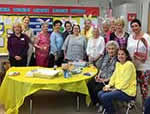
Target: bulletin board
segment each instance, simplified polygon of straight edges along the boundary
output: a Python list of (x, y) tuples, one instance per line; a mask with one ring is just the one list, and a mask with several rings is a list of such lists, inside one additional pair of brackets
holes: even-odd
[[(22, 23), (22, 18), (26, 15), (30, 14), (30, 28), (32, 28), (34, 32), (34, 35), (37, 35), (41, 30), (41, 23), (37, 20), (40, 19), (41, 19), (45, 21), (49, 19), (49, 26), (48, 31), (51, 33), (53, 30), (53, 21), (55, 21), (57, 19), (62, 21), (62, 22), (64, 26), (65, 21), (71, 21), (72, 23), (76, 23), (80, 25), (82, 30), (84, 24), (84, 20), (83, 15), (84, 14), (88, 15), (91, 14), (93, 15), (92, 19), (92, 23), (96, 24), (97, 22), (96, 16), (99, 16), (99, 8), (97, 7), (76, 7), (70, 6), (72, 7), (64, 6), (43, 6), (25, 5), (12, 5), (6, 4), (8, 5), (1, 4), (0, 7), (0, 56), (3, 55), (8, 55), (7, 46), (7, 42), (8, 34), (11, 33), (12, 33), (12, 25), (17, 22)], [(62, 30), (64, 30), (63, 28)]]

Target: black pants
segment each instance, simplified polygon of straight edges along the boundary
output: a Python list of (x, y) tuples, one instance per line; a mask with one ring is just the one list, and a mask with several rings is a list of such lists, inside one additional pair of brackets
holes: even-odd
[(13, 57), (9, 57), (10, 65), (13, 66), (26, 66), (27, 64), (27, 57), (25, 57), (18, 61), (14, 58)]
[(34, 53), (32, 53), (31, 59), (29, 65), (30, 66), (36, 66), (36, 60), (34, 56)]
[[(92, 102), (94, 105), (99, 102), (99, 100), (97, 96), (98, 92), (102, 90), (104, 86), (104, 84), (102, 83), (97, 82), (96, 83), (95, 78), (93, 78), (87, 83), (89, 84), (87, 84), (90, 95)], [(106, 85), (108, 83), (107, 81)]]
[(55, 60), (55, 56), (52, 54), (50, 54), (49, 57), (49, 65), (48, 66), (50, 67), (54, 67), (54, 65), (57, 65), (59, 68), (63, 62), (64, 58), (65, 57), (59, 57), (58, 60)]

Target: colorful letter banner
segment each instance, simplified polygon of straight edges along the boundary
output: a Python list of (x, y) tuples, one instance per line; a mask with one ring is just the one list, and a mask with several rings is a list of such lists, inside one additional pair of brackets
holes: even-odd
[(92, 14), (92, 16), (99, 16), (99, 7), (86, 7), (72, 6), (68, 7), (70, 6), (46, 6), (30, 5), (12, 5), (4, 4), (0, 4), (0, 14), (6, 14), (10, 15), (14, 14), (21, 15), (19, 14), (24, 15), (46, 15), (63, 16), (83, 16), (83, 14), (90, 15), (88, 14)]

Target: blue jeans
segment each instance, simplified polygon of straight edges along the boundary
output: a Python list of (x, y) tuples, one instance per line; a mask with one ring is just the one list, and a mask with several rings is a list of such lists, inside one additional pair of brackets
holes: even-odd
[(113, 106), (113, 103), (111, 103), (115, 100), (123, 101), (127, 101), (128, 102), (134, 98), (134, 97), (129, 96), (123, 92), (119, 90), (113, 90), (115, 91), (111, 91), (107, 92), (101, 91), (98, 93), (98, 97), (99, 99), (102, 103), (107, 113), (108, 114), (115, 114), (115, 110)]
[(144, 114), (150, 114), (150, 97), (148, 97), (145, 101), (144, 105), (145, 111), (144, 109)]

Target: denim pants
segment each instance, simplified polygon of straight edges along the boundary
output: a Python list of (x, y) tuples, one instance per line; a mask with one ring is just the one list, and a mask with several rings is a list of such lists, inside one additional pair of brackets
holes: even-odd
[(145, 111), (144, 109), (144, 114), (150, 114), (150, 97), (148, 97), (145, 101), (144, 105)]
[[(99, 91), (101, 91), (104, 86), (104, 84), (99, 82), (97, 82), (96, 83), (95, 78), (94, 78), (87, 83), (89, 84), (87, 84), (90, 95), (92, 101), (94, 105), (99, 102), (100, 103), (98, 98), (97, 95)], [(105, 83), (108, 84), (108, 82)]]
[(129, 96), (123, 92), (119, 90), (113, 90), (115, 91), (111, 91), (107, 92), (101, 91), (98, 93), (98, 97), (99, 99), (102, 103), (105, 109), (107, 114), (115, 114), (115, 110), (113, 106), (113, 103), (111, 103), (115, 100), (124, 101), (130, 102), (129, 101), (135, 98), (130, 96)]

